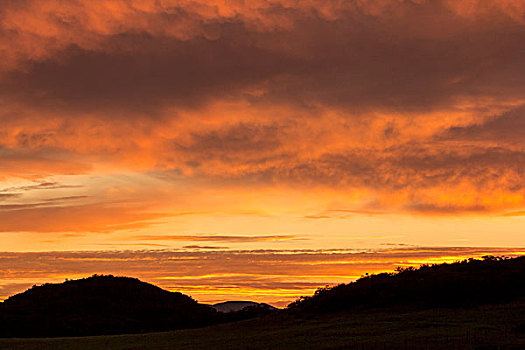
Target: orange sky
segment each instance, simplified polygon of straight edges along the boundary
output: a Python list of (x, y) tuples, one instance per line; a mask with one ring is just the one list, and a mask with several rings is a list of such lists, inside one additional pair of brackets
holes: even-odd
[[(127, 254), (134, 251), (194, 254), (199, 264), (181, 262), (185, 276), (167, 267), (152, 275), (150, 265), (123, 266), (119, 273), (140, 277), (173, 289), (177, 285), (200, 300), (226, 300), (239, 297), (283, 303), (320, 285), (351, 280), (363, 272), (351, 264), (323, 270), (304, 269), (313, 278), (299, 277), (286, 269), (276, 275), (276, 264), (262, 264), (256, 278), (276, 276), (287, 288), (246, 289), (245, 271), (227, 261), (232, 251), (272, 250), (277, 252), (330, 250), (330, 255), (320, 254), (317, 259), (348, 258), (338, 250), (353, 249), (380, 252), (391, 247), (441, 247), (428, 258), (467, 256), (473, 254), (495, 252), (519, 252), (525, 245), (525, 50), (525, 0), (397, 0), (341, 1), (311, 0), (123, 1), (28, 1), (2, 1), (0, 11), (0, 251), (16, 256), (25, 267), (11, 268), (12, 259), (2, 262), (9, 273), (0, 278), (0, 299), (31, 284), (108, 271), (112, 257), (92, 265), (79, 259), (83, 269), (61, 264), (44, 271), (33, 270), (35, 255), (45, 259), (72, 254)], [(200, 271), (215, 277), (208, 261), (201, 266), (202, 252), (215, 252), (213, 263), (222, 275), (235, 276), (226, 286), (214, 277), (198, 279), (202, 285), (181, 283)], [(367, 273), (395, 267), (401, 258), (376, 268), (367, 264)], [(259, 253), (242, 262), (248, 266), (265, 261)], [(284, 255), (283, 265), (303, 259), (303, 255)], [(467, 250), (452, 254), (456, 246)]]

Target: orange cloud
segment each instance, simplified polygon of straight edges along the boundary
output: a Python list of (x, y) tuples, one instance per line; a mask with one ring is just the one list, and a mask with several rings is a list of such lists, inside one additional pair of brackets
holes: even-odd
[(295, 236), (287, 235), (280, 235), (258, 236), (235, 236), (213, 235), (165, 235), (161, 236), (155, 235), (150, 235), (146, 236), (140, 236), (132, 237), (133, 239), (142, 240), (150, 240), (157, 241), (155, 240), (166, 241), (213, 241), (220, 242), (218, 241), (235, 242), (251, 242), (272, 241), (289, 240), (300, 239)]
[(91, 167), (90, 165), (77, 162), (73, 160), (68, 160), (54, 159), (48, 156), (29, 155), (21, 154), (4, 154), (4, 156), (0, 147), (0, 180), (10, 177), (19, 177), (29, 179), (42, 179), (52, 175), (60, 174), (67, 175), (82, 174), (90, 171)]
[[(67, 216), (92, 223), (79, 223), (74, 231), (146, 226), (150, 220), (174, 216), (185, 205), (196, 211), (202, 195), (219, 188), (246, 201), (255, 189), (341, 192), (346, 195), (336, 207), (363, 213), (403, 213), (431, 215), (481, 214), (520, 211), (524, 208), (523, 143), (525, 88), (522, 44), (525, 37), (522, 1), (320, 1), (137, 1), (106, 0), (95, 3), (78, 0), (7, 2), (0, 5), (0, 50), (5, 53), (0, 70), (0, 182), (16, 178), (44, 180), (59, 175), (103, 177), (88, 206), (22, 207), (42, 202), (37, 198), (0, 197), (14, 219), (2, 226), (4, 230), (38, 229), (26, 219), (41, 221), (45, 230), (72, 231), (74, 224)], [(105, 196), (114, 175), (131, 174), (127, 195), (118, 198), (126, 209), (107, 204)], [(184, 205), (170, 204), (183, 186), (206, 189), (185, 197)], [(61, 224), (52, 224), (45, 218), (66, 216)], [(309, 211), (322, 213), (328, 208), (313, 208)], [(145, 186), (156, 190), (149, 198)], [(96, 201), (104, 210), (93, 209)]]
[(166, 214), (158, 213), (147, 213), (142, 210), (124, 205), (110, 206), (98, 203), (97, 204), (81, 205), (55, 206), (24, 205), (12, 206), (0, 205), (0, 232), (78, 232), (111, 231), (124, 229), (145, 227), (151, 225), (153, 220), (166, 216)]

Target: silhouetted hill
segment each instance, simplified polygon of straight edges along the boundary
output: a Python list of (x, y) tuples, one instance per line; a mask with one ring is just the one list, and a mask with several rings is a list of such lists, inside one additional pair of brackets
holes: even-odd
[[(263, 316), (258, 320), (279, 329), (279, 324), (291, 319), (310, 319), (302, 315), (337, 313), (348, 309), (345, 318), (363, 314), (372, 319), (377, 315), (395, 314), (401, 312), (442, 307), (450, 308), (451, 315), (470, 307), (486, 304), (507, 303), (525, 298), (525, 257), (513, 259), (486, 257), (482, 260), (471, 259), (451, 264), (427, 265), (416, 268), (400, 269), (396, 272), (365, 276), (353, 283), (319, 289), (313, 296), (301, 298), (287, 307), (289, 312), (283, 313), (258, 304), (246, 307), (239, 311), (223, 313), (215, 311), (212, 307), (199, 304), (191, 298), (180, 293), (169, 292), (132, 278), (105, 276), (95, 276), (84, 279), (34, 287), (23, 293), (11, 297), (0, 305), (0, 337), (30, 337), (115, 334), (150, 332), (202, 326)], [(244, 323), (232, 323), (227, 329), (236, 329)], [(518, 329), (523, 324), (514, 322), (511, 327)]]
[(396, 273), (383, 273), (375, 275), (365, 276), (352, 283), (318, 289), (312, 297), (303, 297), (287, 306), (290, 311), (301, 313), (325, 313), (346, 310), (359, 310), (375, 308), (389, 308), (416, 309), (442, 307), (467, 307), (485, 304), (507, 302), (525, 297), (525, 257), (510, 259), (487, 256), (480, 260), (471, 259), (450, 264), (424, 265), (418, 268), (399, 269)]
[(114, 334), (159, 331), (202, 326), (217, 323), (217, 313), (213, 308), (199, 304), (191, 298), (180, 293), (170, 292), (133, 278), (95, 275), (89, 278), (67, 281), (60, 284), (48, 284), (37, 286), (9, 298), (0, 305), (0, 337), (29, 337)]

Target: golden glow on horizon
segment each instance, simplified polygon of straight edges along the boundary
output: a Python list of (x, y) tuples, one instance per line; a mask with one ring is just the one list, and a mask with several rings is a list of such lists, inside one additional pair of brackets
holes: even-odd
[(448, 263), (491, 254), (510, 256), (518, 256), (525, 253), (524, 249), (494, 248), (487, 249), (465, 248), (428, 248), (391, 249), (363, 252), (342, 251), (338, 252), (308, 251), (183, 251), (156, 250), (150, 251), (116, 251), (24, 253), (4, 253), (0, 258), (0, 300), (21, 291), (36, 283), (52, 282), (57, 284), (67, 278), (72, 279), (87, 277), (94, 273), (101, 273), (136, 277), (171, 291), (178, 291), (189, 295), (200, 302), (209, 303), (237, 299), (247, 299), (270, 303), (277, 306), (284, 306), (302, 295), (310, 295), (319, 287), (354, 281), (367, 273), (393, 272), (397, 267), (419, 266), (424, 263)]

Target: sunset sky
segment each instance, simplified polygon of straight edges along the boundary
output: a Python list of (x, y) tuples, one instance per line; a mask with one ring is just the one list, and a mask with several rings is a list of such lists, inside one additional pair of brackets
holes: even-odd
[(36, 284), (101, 273), (130, 276), (190, 295), (199, 301), (258, 300), (281, 306), (324, 285), (351, 281), (368, 272), (391, 271), (396, 267), (454, 260), (491, 254), (512, 256), (525, 253), (525, 0), (41, 0), (0, 1), (0, 300)]

